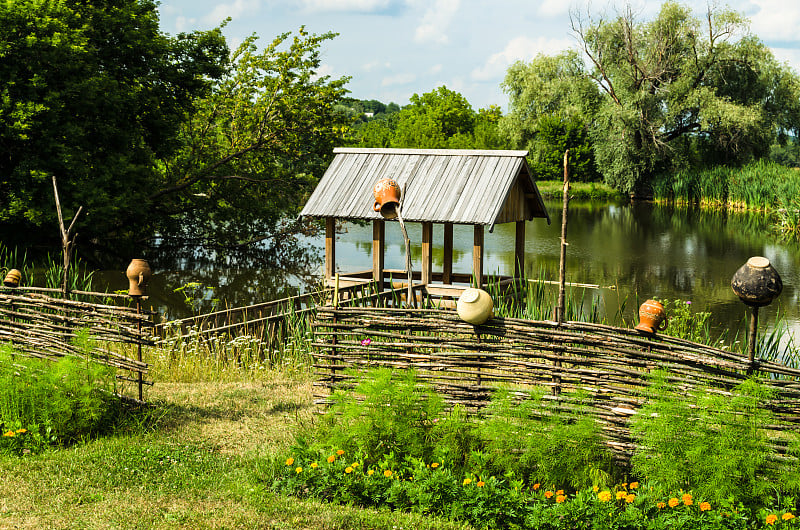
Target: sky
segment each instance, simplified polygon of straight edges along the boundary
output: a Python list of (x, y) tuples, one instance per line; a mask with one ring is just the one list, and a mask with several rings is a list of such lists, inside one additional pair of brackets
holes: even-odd
[[(570, 22), (570, 12), (609, 17), (629, 3), (642, 21), (651, 20), (659, 10), (661, 1), (645, 0), (603, 2), (584, 0), (163, 0), (159, 8), (162, 31), (173, 34), (214, 28), (228, 16), (233, 20), (223, 30), (232, 49), (248, 36), (255, 33), (264, 45), (281, 33), (297, 31), (302, 25), (311, 33), (335, 32), (339, 35), (323, 44), (320, 73), (334, 77), (351, 76), (348, 86), (352, 97), (406, 105), (413, 94), (422, 94), (443, 86), (463, 94), (475, 110), (497, 104), (507, 111), (508, 99), (501, 86), (507, 67), (518, 60), (529, 61), (539, 53), (550, 54), (578, 46)], [(800, 71), (800, 0), (720, 0), (719, 5), (726, 5), (745, 15), (751, 22), (751, 31), (770, 47), (777, 59)], [(699, 16), (704, 16), (708, 2), (684, 2)]]

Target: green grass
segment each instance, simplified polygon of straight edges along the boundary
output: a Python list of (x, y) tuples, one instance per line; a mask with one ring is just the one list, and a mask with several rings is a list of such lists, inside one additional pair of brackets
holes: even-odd
[[(593, 182), (570, 182), (570, 195), (571, 199), (578, 200), (614, 201), (621, 201), (626, 200), (625, 195), (619, 191), (603, 183)], [(546, 199), (561, 199), (563, 196), (563, 181), (556, 180), (554, 181), (537, 181), (536, 184), (542, 196)]]
[(149, 395), (154, 406), (147, 415), (131, 416), (119, 434), (20, 458), (0, 455), (0, 471), (5, 479), (0, 483), (0, 528), (235, 528), (316, 529), (469, 528), (463, 525), (418, 515), (331, 505), (315, 500), (301, 500), (271, 493), (259, 480), (259, 468), (289, 446), (294, 428), (315, 418), (310, 378), (270, 371), (250, 382), (178, 383), (158, 382)]

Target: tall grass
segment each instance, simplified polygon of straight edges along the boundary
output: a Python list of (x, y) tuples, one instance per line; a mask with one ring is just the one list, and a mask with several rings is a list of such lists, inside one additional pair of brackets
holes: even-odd
[[(22, 285), (58, 289), (62, 288), (63, 274), (63, 261), (61, 257), (48, 254), (37, 260), (30, 258), (26, 252), (21, 252), (16, 247), (12, 249), (7, 247), (0, 242), (0, 273), (4, 277), (10, 269), (19, 269), (22, 274)], [(93, 283), (93, 273), (77, 256), (73, 255), (67, 278), (67, 289), (73, 291), (91, 291)]]

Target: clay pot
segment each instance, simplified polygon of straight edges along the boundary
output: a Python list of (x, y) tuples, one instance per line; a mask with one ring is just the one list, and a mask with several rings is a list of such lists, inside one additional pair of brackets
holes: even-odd
[(663, 331), (667, 328), (668, 322), (663, 304), (655, 300), (650, 299), (646, 301), (640, 306), (639, 313), (639, 324), (634, 328), (638, 331), (654, 335), (656, 331)]
[(731, 287), (733, 291), (745, 304), (758, 307), (767, 305), (781, 293), (783, 287), (781, 277), (765, 257), (756, 256), (749, 259), (732, 277)]
[(474, 288), (468, 288), (462, 293), (457, 302), (457, 313), (462, 320), (474, 325), (480, 325), (484, 323), (492, 317), (493, 309), (493, 302), (491, 296), (485, 290)]
[(129, 281), (129, 287), (128, 294), (131, 296), (144, 296), (146, 293), (146, 287), (152, 273), (150, 268), (148, 262), (142, 259), (133, 259), (126, 270), (126, 275)]
[(21, 281), (22, 275), (20, 271), (16, 269), (10, 269), (7, 274), (4, 280), (3, 279), (3, 284), (7, 287), (18, 287)]
[(375, 198), (375, 202), (373, 206), (373, 210), (380, 213), (382, 217), (389, 219), (393, 219), (397, 217), (397, 213), (396, 209), (399, 204), (401, 196), (401, 190), (397, 182), (389, 178), (385, 178), (378, 181), (373, 188), (373, 194)]

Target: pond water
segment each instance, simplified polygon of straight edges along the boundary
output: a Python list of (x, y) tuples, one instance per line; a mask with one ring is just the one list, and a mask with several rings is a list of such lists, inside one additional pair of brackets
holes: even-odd
[[(710, 311), (714, 330), (729, 330), (729, 335), (745, 335), (747, 310), (730, 289), (731, 276), (752, 256), (767, 256), (783, 279), (784, 290), (778, 299), (759, 313), (762, 329), (770, 329), (780, 318), (793, 333), (800, 329), (800, 307), (798, 303), (800, 279), (800, 246), (779, 239), (772, 231), (767, 218), (760, 214), (696, 210), (643, 203), (624, 205), (580, 203), (572, 201), (568, 219), (567, 281), (600, 286), (585, 292), (612, 315), (623, 305), (627, 321), (635, 322), (634, 313), (643, 301), (652, 297), (690, 301), (695, 311)], [(278, 271), (243, 268), (214, 269), (187, 263), (185, 267), (166, 271), (156, 270), (151, 290), (154, 303), (175, 317), (186, 313), (182, 294), (173, 290), (193, 280), (216, 289), (198, 293), (207, 301), (217, 297), (222, 305), (237, 306), (269, 300), (309, 288), (295, 277)], [(526, 276), (557, 280), (560, 247), (561, 201), (547, 203), (552, 223), (539, 219), (526, 223)], [(371, 269), (371, 225), (345, 224), (337, 237), (337, 269), (342, 273)], [(499, 225), (485, 237), (485, 273), (503, 275), (513, 273), (515, 225)], [(454, 271), (469, 273), (471, 268), (472, 227), (456, 226), (454, 232)], [(387, 223), (386, 268), (404, 269), (403, 240), (397, 223)], [(300, 241), (315, 258), (313, 268), (321, 274), (325, 240), (320, 236)], [(419, 269), (421, 225), (408, 224), (414, 266)], [(434, 225), (434, 271), (442, 269), (442, 227)], [(124, 277), (117, 271), (97, 275), (113, 289), (126, 289)]]

